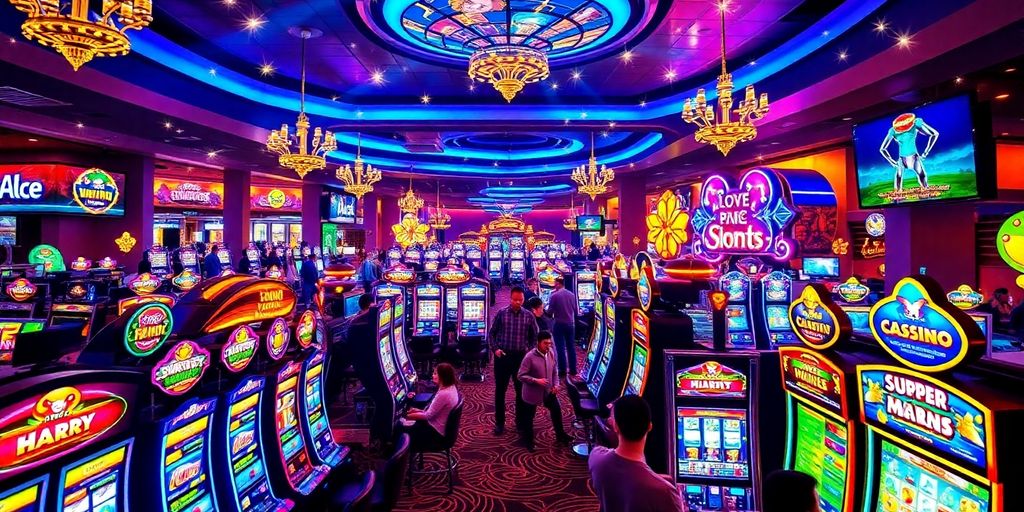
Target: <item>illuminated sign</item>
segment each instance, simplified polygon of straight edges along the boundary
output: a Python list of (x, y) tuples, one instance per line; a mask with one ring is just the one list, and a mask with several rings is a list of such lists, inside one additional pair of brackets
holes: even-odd
[(125, 328), (124, 340), (127, 351), (137, 357), (145, 357), (156, 351), (167, 339), (171, 334), (173, 326), (173, 320), (171, 312), (168, 306), (158, 302), (152, 302), (143, 305), (135, 311), (129, 319)]
[(271, 265), (267, 270), (264, 277), (271, 279), (275, 279), (279, 280), (283, 279), (284, 274), (281, 270), (277, 265)]
[(26, 332), (37, 332), (43, 330), (45, 325), (42, 319), (37, 321), (8, 321), (0, 322), (0, 363), (9, 363), (12, 361), (18, 334)]
[(608, 276), (608, 290), (611, 297), (617, 298), (619, 294), (619, 284), (618, 279), (613, 273)]
[(137, 305), (142, 304), (154, 303), (154, 302), (163, 304), (169, 307), (173, 307), (176, 301), (173, 296), (153, 294), (153, 295), (138, 296), (121, 299), (118, 303), (118, 315), (122, 314), (129, 309)]
[(128, 280), (126, 285), (129, 289), (138, 295), (146, 295), (155, 292), (161, 286), (162, 282), (160, 278), (149, 273), (140, 273)]
[(865, 221), (866, 232), (873, 237), (880, 237), (884, 235), (886, 231), (886, 223), (884, 215), (876, 212), (868, 215)]
[(117, 265), (117, 261), (110, 258), (111, 257), (106, 257), (99, 261), (99, 268), (107, 270), (111, 270), (115, 269)]
[(885, 241), (882, 239), (865, 238), (860, 250), (861, 256), (865, 259), (871, 259), (884, 257), (886, 250)]
[(970, 310), (980, 305), (984, 300), (982, 294), (972, 289), (969, 285), (962, 284), (957, 289), (947, 293), (947, 299), (956, 307), (963, 310)]
[(705, 180), (702, 186), (699, 206), (694, 212), (692, 221), (695, 237), (693, 244), (693, 252), (704, 259), (714, 262), (720, 261), (729, 255), (767, 255), (778, 261), (785, 261), (792, 257), (796, 248), (795, 242), (785, 236), (797, 213), (789, 200), (786, 184), (773, 170), (757, 168), (746, 172), (735, 187), (726, 176), (714, 175)]
[(157, 206), (219, 209), (223, 208), (224, 189), (221, 183), (185, 181), (162, 178), (154, 178), (154, 204)]
[(120, 188), (115, 178), (105, 171), (97, 168), (90, 168), (79, 175), (72, 186), (73, 199), (86, 213), (95, 214), (103, 214), (118, 204), (120, 196)]
[(296, 335), (296, 339), (301, 348), (305, 349), (311, 346), (314, 340), (316, 327), (316, 319), (313, 310), (307, 310), (300, 315), (295, 329)]
[(302, 196), (301, 189), (266, 187), (252, 186), (250, 189), (250, 200), (252, 209), (257, 210), (292, 211), (297, 212), (301, 212), (302, 208)]
[(88, 293), (88, 289), (83, 285), (79, 283), (75, 283), (70, 286), (67, 291), (67, 297), (74, 300), (80, 300), (85, 298)]
[(653, 302), (655, 297), (658, 293), (654, 280), (653, 269), (648, 262), (641, 263), (642, 267), (636, 285), (636, 291), (641, 307), (645, 312), (649, 310)]
[(65, 214), (124, 215), (123, 195), (124, 175), (96, 169), (85, 169), (57, 164), (31, 164), (27, 165), (0, 165), (0, 213), (46, 214)]
[(330, 192), (327, 199), (325, 217), (329, 222), (346, 223), (355, 223), (357, 216), (356, 210), (357, 202), (357, 198), (353, 195)]
[(6, 290), (7, 295), (17, 302), (22, 302), (32, 298), (36, 294), (38, 287), (25, 278), (18, 278), (7, 285)]
[(268, 353), (273, 360), (278, 360), (282, 358), (287, 350), (290, 338), (290, 334), (287, 322), (284, 318), (277, 318), (272, 324), (268, 330), (266, 337)]
[(172, 347), (165, 357), (154, 365), (151, 374), (151, 382), (165, 393), (171, 395), (180, 395), (185, 393), (198, 383), (210, 364), (210, 353), (191, 340), (183, 340)]
[(688, 368), (677, 370), (675, 376), (676, 396), (727, 398), (744, 398), (747, 394), (747, 375), (714, 361), (708, 361)]
[(249, 325), (242, 325), (237, 328), (231, 333), (221, 349), (221, 361), (226, 368), (230, 371), (236, 373), (244, 370), (256, 355), (259, 339), (254, 330)]
[(540, 283), (546, 286), (551, 287), (555, 286), (556, 279), (562, 275), (559, 272), (550, 267), (546, 268), (537, 275), (537, 277)]
[(779, 347), (784, 387), (789, 391), (808, 399), (826, 409), (843, 416), (848, 416), (845, 383), (843, 372), (824, 356), (815, 352), (799, 346)]
[(172, 278), (172, 284), (179, 289), (186, 292), (192, 289), (201, 281), (201, 277), (197, 274), (188, 269), (184, 269), (179, 275)]
[(444, 284), (461, 284), (468, 281), (471, 277), (471, 275), (469, 271), (460, 268), (448, 266), (440, 269), (436, 272), (435, 277), (436, 280)]
[(862, 301), (870, 294), (870, 288), (862, 284), (855, 277), (851, 277), (846, 281), (836, 286), (836, 292), (846, 303), (857, 303)]
[(389, 283), (402, 284), (410, 284), (416, 281), (416, 275), (415, 271), (411, 269), (399, 264), (388, 269), (383, 272), (383, 279)]
[(57, 272), (66, 270), (62, 254), (59, 250), (51, 245), (41, 244), (32, 249), (29, 253), (28, 258), (29, 264), (37, 266), (41, 265), (46, 272)]
[(202, 330), (207, 333), (237, 326), (290, 315), (295, 307), (296, 301), (295, 293), (289, 285), (278, 280), (260, 279), (245, 277), (229, 284), (233, 285), (244, 280), (247, 286), (233, 291), (207, 320)]
[(872, 333), (884, 349), (900, 362), (919, 371), (936, 372), (951, 369), (967, 359), (979, 356), (985, 347), (985, 337), (975, 322), (962, 311), (951, 304), (933, 279), (925, 276), (913, 276), (904, 278), (898, 282), (891, 295), (882, 299), (871, 308), (869, 320)]
[(75, 386), (62, 386), (4, 408), (0, 420), (0, 474), (5, 476), (29, 469), (78, 449), (87, 442), (98, 440), (117, 426), (128, 410), (127, 401), (115, 392), (124, 389), (120, 384), (90, 384)]
[(71, 266), (72, 270), (79, 271), (85, 271), (92, 267), (92, 261), (80, 256), (71, 262)]
[(973, 398), (956, 388), (923, 374), (902, 368), (877, 365), (867, 365), (857, 367), (861, 396), (861, 420), (867, 424), (902, 437), (917, 445), (961, 459), (983, 469), (988, 467), (988, 452), (994, 426), (991, 411)]
[(806, 345), (817, 350), (825, 350), (848, 338), (852, 328), (849, 320), (844, 311), (831, 300), (831, 296), (823, 285), (816, 283), (809, 283), (802, 291), (800, 296), (790, 304), (788, 312), (790, 323), (796, 336)]

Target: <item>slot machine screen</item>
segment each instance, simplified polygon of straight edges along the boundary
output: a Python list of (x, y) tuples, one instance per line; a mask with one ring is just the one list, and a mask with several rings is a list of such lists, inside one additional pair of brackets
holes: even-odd
[(458, 311), (458, 288), (449, 288), (446, 292), (446, 321), (450, 321), (452, 322), (457, 321)]
[(818, 490), (821, 512), (842, 512), (846, 487), (848, 439), (847, 427), (826, 417), (798, 402), (796, 406), (796, 439), (794, 469), (817, 477), (819, 481)]
[(405, 376), (406, 379), (410, 384), (415, 382), (417, 374), (410, 359), (404, 336), (404, 321), (398, 321), (404, 311), (404, 306), (394, 310), (396, 321), (393, 322), (393, 331), (394, 349), (396, 353), (399, 368)]
[(170, 512), (199, 510), (212, 512), (215, 508), (209, 462), (210, 425), (215, 407), (216, 398), (203, 401), (194, 401), (181, 407), (165, 424), (163, 439), (163, 480), (164, 510)]
[(168, 267), (168, 256), (167, 252), (161, 251), (150, 251), (149, 256), (149, 260), (153, 269), (164, 268)]
[(625, 394), (640, 395), (643, 390), (644, 381), (645, 381), (648, 364), (648, 350), (644, 347), (637, 345), (634, 348), (630, 375), (625, 390)]
[(548, 288), (541, 286), (539, 289), (539, 295), (546, 309), (549, 302), (550, 297), (554, 290), (552, 288)]
[[(131, 449), (131, 441), (127, 441), (111, 447), (65, 467), (62, 471), (60, 480), (61, 486), (58, 490), (57, 510), (65, 512), (113, 512), (125, 509), (124, 490), (127, 478), (127, 463)], [(42, 509), (40, 508), (10, 509), (17, 512)], [(6, 500), (0, 498), (0, 505), (4, 505)]]
[(598, 364), (590, 381), (588, 387), (592, 394), (596, 396), (609, 366), (615, 341), (615, 308), (613, 299), (609, 298), (606, 302), (604, 318), (605, 322), (605, 343)]
[(510, 262), (510, 271), (516, 273), (521, 273), (525, 271), (525, 264), (524, 260), (520, 259), (511, 259)]
[(872, 335), (869, 322), (869, 315), (870, 309), (865, 307), (852, 308), (848, 307), (843, 309), (847, 312), (852, 328), (852, 333), (857, 336), (870, 338)]
[(694, 477), (736, 479), (748, 479), (750, 474), (747, 427), (747, 411), (742, 409), (713, 409), (676, 407), (677, 446), (676, 457), (677, 473), (678, 477)]
[(344, 308), (345, 318), (350, 318), (357, 314), (360, 310), (359, 305), (360, 294), (353, 294), (345, 296), (344, 301)]
[(276, 499), (271, 492), (266, 472), (265, 458), (260, 440), (260, 424), (259, 417), (261, 394), (265, 381), (262, 377), (248, 377), (229, 396), (229, 411), (227, 429), (229, 457), (231, 463), (233, 487), (237, 504), (242, 512), (262, 511), (261, 507)]
[(224, 249), (220, 249), (217, 254), (218, 258), (222, 265), (230, 266), (232, 264), (230, 251)]
[(191, 250), (182, 250), (179, 255), (181, 262), (184, 267), (193, 267), (197, 266), (197, 253)]
[(418, 302), (418, 308), (417, 317), (419, 321), (436, 322), (440, 321), (440, 305), (439, 300), (425, 299)]
[(392, 352), (390, 335), (384, 335), (379, 338), (378, 347), (378, 353), (383, 373), (389, 389), (396, 402), (400, 402), (405, 397), (405, 390), (399, 380), (400, 378), (395, 365), (395, 360)]
[(48, 481), (48, 477), (44, 477), (26, 483), (12, 489), (4, 491), (0, 491), (0, 510), (14, 512), (37, 512), (44, 509), (46, 492)]
[(297, 389), (298, 385), (298, 375), (297, 371), (288, 372), (288, 365), (284, 371), (292, 374), (279, 379), (275, 397), (275, 417), (276, 433), (280, 443), (286, 475), (290, 484), (297, 489), (313, 473), (314, 469), (300, 431)]
[(603, 304), (597, 303), (594, 309), (594, 313), (593, 327), (590, 338), (588, 343), (586, 357), (583, 368), (579, 375), (586, 377), (590, 375), (590, 372), (593, 367), (598, 355), (597, 353), (603, 334), (604, 325), (603, 312)]
[(729, 305), (726, 309), (725, 314), (726, 314), (728, 330), (731, 331), (747, 331), (750, 329), (749, 320), (746, 307), (738, 305)]
[(310, 434), (314, 450), (321, 461), (328, 461), (338, 452), (338, 446), (334, 440), (329, 424), (323, 399), (323, 384), (324, 354), (321, 350), (310, 357), (304, 380), (305, 410), (309, 418)]
[(247, 249), (246, 253), (248, 259), (252, 262), (260, 262), (260, 252), (256, 249)]
[(784, 305), (769, 305), (765, 307), (767, 323), (769, 330), (776, 331), (791, 331), (791, 325), (788, 316), (788, 307)]
[(501, 259), (494, 260), (496, 259), (491, 259), (488, 263), (488, 268), (490, 272), (495, 273), (501, 273)]
[(928, 511), (989, 512), (991, 498), (990, 489), (971, 482), (952, 471), (921, 457), (886, 440), (881, 440), (881, 463), (879, 467), (878, 495), (876, 512), (886, 512), (892, 510)]
[(596, 283), (592, 282), (581, 282), (577, 284), (577, 300), (579, 312), (581, 315), (588, 312), (593, 309), (596, 292)]

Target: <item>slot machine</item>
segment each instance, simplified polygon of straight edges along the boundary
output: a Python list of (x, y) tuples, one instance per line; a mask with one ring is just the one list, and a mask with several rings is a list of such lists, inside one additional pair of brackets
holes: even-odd
[(788, 309), (792, 299), (793, 280), (785, 273), (781, 271), (772, 271), (763, 276), (760, 280), (756, 296), (757, 302), (754, 312), (758, 313), (758, 318), (755, 324), (756, 328), (756, 340), (760, 349), (774, 349), (781, 345), (791, 345), (800, 343), (789, 321)]
[[(301, 414), (300, 407), (302, 400), (300, 381), (303, 365), (302, 361), (285, 359), (283, 363), (272, 367), (268, 384), (264, 391), (262, 416), (265, 445), (271, 447), (272, 457), (276, 462), (270, 464), (272, 487), (280, 488), (297, 497), (310, 496), (327, 478), (331, 467), (314, 460), (302, 429), (309, 418)], [(268, 341), (268, 352), (274, 353), (273, 342)], [(283, 357), (287, 346), (283, 346), (278, 357)], [(268, 340), (274, 333), (268, 333)]]
[(530, 254), (530, 263), (532, 271), (532, 275), (536, 276), (541, 271), (541, 267), (546, 263), (546, 254), (544, 250), (540, 248), (535, 248)]
[(751, 296), (751, 283), (748, 276), (738, 271), (731, 271), (722, 275), (719, 279), (719, 289), (728, 293), (728, 304), (726, 308), (726, 314), (728, 333), (727, 343), (730, 348), (745, 349), (751, 349), (755, 347), (754, 333), (752, 317)]
[(5, 293), (0, 302), (0, 316), (7, 318), (23, 319), (32, 318), (45, 318), (45, 301), (49, 293), (47, 284), (37, 284), (23, 277), (19, 277), (10, 281), (3, 287)]
[(606, 325), (604, 316), (605, 314), (605, 297), (598, 293), (595, 297), (594, 310), (594, 314), (592, 328), (586, 349), (586, 354), (583, 364), (577, 376), (574, 377), (574, 383), (583, 390), (593, 375), (597, 366), (597, 362), (602, 353), (605, 340)]
[(500, 245), (492, 246), (488, 249), (487, 258), (488, 265), (487, 269), (489, 279), (493, 281), (499, 281), (503, 278), (504, 260), (504, 254)]
[(525, 277), (526, 267), (525, 250), (521, 249), (511, 249), (509, 252), (509, 274), (512, 281), (517, 283), (523, 281)]
[(330, 427), (325, 398), (324, 376), (325, 364), (325, 352), (322, 343), (317, 343), (317, 348), (303, 362), (302, 382), (303, 396), (301, 411), (302, 417), (307, 418), (308, 429), (304, 429), (305, 440), (312, 449), (311, 453), (320, 464), (333, 468), (338, 466), (347, 460), (350, 449), (337, 444)]
[(557, 278), (563, 275), (550, 266), (548, 266), (537, 275), (539, 295), (544, 304), (545, 308), (547, 308), (550, 297), (554, 290), (556, 281)]
[(868, 321), (874, 338), (896, 364), (863, 364), (856, 367), (860, 408), (859, 419), (866, 427), (866, 473), (863, 482), (863, 498), (865, 511), (924, 510), (986, 512), (1006, 512), (1024, 509), (1024, 474), (1015, 469), (1021, 452), (1019, 440), (1024, 414), (1020, 375), (969, 364), (985, 354), (984, 334), (972, 318), (950, 302), (937, 282), (928, 276), (918, 275), (900, 279), (890, 295), (879, 300), (870, 310)]
[(382, 298), (366, 314), (359, 317), (349, 326), (349, 339), (372, 346), (358, 346), (352, 352), (353, 364), (368, 396), (374, 405), (373, 416), (368, 419), (370, 427), (371, 436), (382, 441), (392, 440), (395, 425), (405, 406), (407, 398), (402, 378), (396, 365), (391, 344), (393, 308), (391, 298)]
[[(444, 317), (442, 321), (442, 330), (441, 335), (442, 345), (447, 344), (447, 333), (457, 334), (459, 304), (459, 288), (472, 279), (470, 271), (457, 267), (449, 266), (439, 270), (435, 275), (435, 280), (443, 285), (443, 301)], [(486, 286), (486, 282), (476, 281)]]
[(411, 246), (407, 248), (404, 254), (406, 264), (414, 264), (421, 265), (423, 262), (423, 254), (422, 250), (416, 247)]
[(479, 247), (473, 245), (466, 248), (465, 258), (469, 263), (472, 267), (473, 266), (481, 267), (483, 258), (483, 254)]
[(424, 270), (428, 272), (436, 272), (439, 267), (441, 254), (440, 251), (435, 248), (424, 250)]
[(188, 270), (197, 275), (201, 274), (199, 266), (199, 260), (198, 253), (192, 244), (191, 245), (183, 246), (178, 249), (178, 256), (184, 270)]
[[(394, 356), (397, 367), (408, 396), (415, 394), (416, 384), (418, 379), (418, 375), (412, 362), (406, 341), (406, 321), (407, 315), (406, 310), (406, 304), (412, 301), (412, 299), (406, 300), (407, 297), (412, 295), (412, 289), (406, 289), (407, 293), (392, 297), (392, 332), (391, 341), (392, 345), (391, 352)], [(409, 312), (408, 317), (412, 316), (413, 312)]]
[(463, 259), (466, 255), (466, 247), (464, 243), (460, 242), (452, 243), (451, 250), (451, 256), (456, 258)]
[(54, 326), (72, 323), (83, 323), (82, 334), (87, 339), (91, 332), (103, 326), (107, 313), (107, 296), (98, 296), (98, 283), (94, 281), (80, 280), (76, 280), (63, 283), (64, 290), (53, 303), (51, 307), (47, 325)]
[(595, 310), (595, 298), (597, 294), (597, 273), (592, 270), (583, 269), (575, 272), (574, 284), (577, 301), (577, 311), (580, 316), (588, 314)]
[(231, 250), (224, 245), (223, 245), (218, 248), (217, 256), (223, 268), (229, 269), (233, 269), (234, 267), (232, 259), (232, 254)]
[(292, 262), (291, 269), (294, 273), (295, 278), (294, 276), (293, 280), (298, 280), (301, 273), (301, 269), (303, 254), (302, 255), (303, 248), (296, 246), (291, 249), (291, 256)]
[(249, 261), (249, 266), (248, 273), (252, 275), (259, 276), (262, 268), (261, 263), (261, 254), (256, 244), (250, 243), (246, 251), (246, 256)]
[(382, 280), (373, 286), (373, 292), (375, 300), (385, 297), (393, 297), (400, 296), (403, 302), (400, 306), (403, 317), (401, 321), (404, 327), (412, 322), (412, 289), (416, 279), (416, 271), (400, 264), (383, 271)]
[(487, 285), (476, 281), (469, 281), (458, 288), (458, 338), (486, 338), (489, 318), (488, 313), (488, 290)]
[(162, 279), (167, 277), (173, 274), (168, 250), (164, 247), (159, 245), (154, 245), (149, 250), (148, 257), (151, 267), (151, 273), (158, 276)]
[(445, 298), (442, 285), (430, 283), (417, 284), (413, 289), (413, 307), (412, 338), (430, 338), (432, 345), (439, 345), (441, 340), (442, 322), (442, 312), (445, 308), (441, 304)]
[(599, 356), (596, 356), (594, 368), (587, 383), (587, 390), (603, 407), (621, 395), (627, 376), (632, 355), (631, 336), (631, 312), (638, 304), (634, 297), (619, 297), (620, 290), (615, 285), (610, 285), (608, 294), (604, 299), (605, 310), (603, 314), (605, 323), (604, 334), (605, 339)]
[(386, 255), (387, 265), (389, 268), (396, 265), (401, 264), (402, 260), (402, 251), (399, 247), (395, 246), (387, 250)]

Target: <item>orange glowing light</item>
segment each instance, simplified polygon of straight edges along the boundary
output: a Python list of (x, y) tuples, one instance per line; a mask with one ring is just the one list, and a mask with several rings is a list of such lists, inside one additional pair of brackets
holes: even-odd
[(294, 291), (288, 284), (275, 280), (262, 279), (254, 280), (250, 285), (243, 287), (225, 300), (209, 318), (203, 327), (201, 332), (208, 333), (235, 327), (239, 325), (262, 321), (273, 318), (290, 316), (294, 309), (297, 301)]
[(716, 311), (722, 311), (726, 306), (728, 302), (728, 293), (723, 291), (714, 291), (707, 294), (712, 307)]

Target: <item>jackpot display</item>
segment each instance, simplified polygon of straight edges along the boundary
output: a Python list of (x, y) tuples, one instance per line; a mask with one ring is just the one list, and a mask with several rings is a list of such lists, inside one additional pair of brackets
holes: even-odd
[(163, 509), (166, 512), (179, 512), (183, 511), (208, 512), (216, 510), (210, 462), (210, 444), (212, 428), (212, 418), (216, 405), (216, 398), (190, 400), (184, 404), (164, 422), (161, 446), (161, 459), (164, 470), (160, 472)]
[(21, 165), (0, 165), (0, 213), (43, 214), (74, 214), (116, 216), (124, 216), (124, 175), (95, 168), (86, 169), (59, 164), (25, 164)]
[(242, 380), (227, 396), (227, 412), (224, 423), (218, 428), (226, 437), (225, 447), (230, 474), (227, 480), (233, 499), (234, 510), (241, 512), (264, 512), (286, 510), (291, 506), (274, 495), (267, 475), (266, 458), (263, 448), (259, 416), (265, 379), (260, 376), (250, 376)]
[[(416, 286), (414, 290), (414, 320), (412, 336), (440, 336), (441, 328), (441, 300), (442, 286), (434, 284), (422, 284)], [(453, 292), (457, 297), (457, 288), (450, 288), (449, 293)]]
[(65, 467), (61, 473), (57, 504), (60, 510), (71, 512), (111, 511), (124, 510), (125, 494), (123, 490), (128, 479), (127, 468), (131, 443), (123, 442), (101, 451), (82, 460)]

